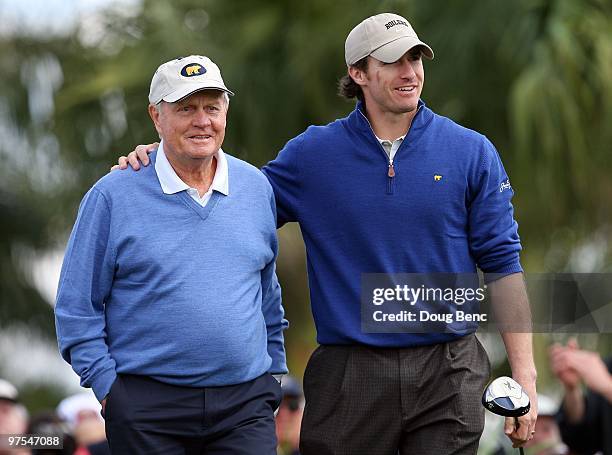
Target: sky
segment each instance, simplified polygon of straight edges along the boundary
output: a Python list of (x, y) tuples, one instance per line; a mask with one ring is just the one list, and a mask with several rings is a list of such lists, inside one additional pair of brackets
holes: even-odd
[(48, 34), (62, 34), (74, 27), (80, 17), (84, 17), (106, 7), (116, 5), (120, 7), (124, 5), (129, 6), (140, 3), (140, 0), (0, 0), (0, 35), (9, 34), (24, 30), (37, 36)]

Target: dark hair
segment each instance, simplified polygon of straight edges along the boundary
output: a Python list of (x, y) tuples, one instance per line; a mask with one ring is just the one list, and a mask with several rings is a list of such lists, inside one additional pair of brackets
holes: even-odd
[[(346, 74), (339, 80), (338, 85), (338, 94), (342, 97), (346, 99), (352, 99), (356, 97), (362, 102), (364, 102), (363, 92), (360, 86), (351, 78), (349, 74)], [(366, 56), (358, 61), (354, 64), (350, 65), (362, 71), (367, 71), (368, 65), (368, 57)]]

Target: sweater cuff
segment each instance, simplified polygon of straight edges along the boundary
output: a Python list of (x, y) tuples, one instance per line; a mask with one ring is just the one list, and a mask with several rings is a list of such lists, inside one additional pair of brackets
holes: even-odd
[(512, 274), (519, 273), (523, 273), (523, 270), (521, 266), (519, 261), (516, 261), (500, 268), (494, 271), (484, 271), (484, 283), (488, 284)]
[(288, 373), (288, 370), (285, 359), (273, 359), (272, 364), (269, 369), (268, 372), (273, 375), (283, 375)]
[(92, 382), (91, 386), (96, 397), (100, 402), (107, 397), (113, 384), (117, 377), (117, 373), (113, 370), (106, 370), (95, 377)]

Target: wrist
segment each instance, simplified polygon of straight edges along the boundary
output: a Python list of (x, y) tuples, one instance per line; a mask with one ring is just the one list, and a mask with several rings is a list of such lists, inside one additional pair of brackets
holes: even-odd
[(523, 370), (519, 373), (515, 374), (513, 373), (512, 377), (520, 384), (524, 387), (531, 386), (529, 385), (535, 386), (537, 379), (537, 371), (534, 367), (533, 369)]

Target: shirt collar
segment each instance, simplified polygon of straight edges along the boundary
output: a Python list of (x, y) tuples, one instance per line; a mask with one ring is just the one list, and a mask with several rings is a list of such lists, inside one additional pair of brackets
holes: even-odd
[[(189, 189), (188, 185), (180, 179), (166, 157), (163, 146), (164, 144), (162, 139), (159, 146), (155, 163), (155, 169), (163, 191), (166, 194), (174, 194)], [(208, 192), (217, 191), (225, 195), (229, 195), (229, 177), (227, 159), (221, 148), (214, 155), (217, 160), (217, 165), (214, 177)]]
[[(425, 104), (421, 98), (418, 102), (417, 112), (412, 122), (410, 129), (410, 139), (412, 144), (416, 144), (417, 141), (433, 120), (435, 115)], [(358, 101), (354, 110), (348, 117), (346, 120), (351, 125), (350, 127), (355, 129), (375, 139), (374, 133), (370, 136), (370, 134), (373, 130), (365, 113), (365, 106), (363, 102)]]
[(403, 141), (405, 138), (406, 134), (403, 135), (399, 137), (394, 140), (390, 140), (382, 139), (375, 135), (377, 140), (382, 144), (386, 142), (393, 144), (398, 141)]

